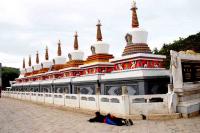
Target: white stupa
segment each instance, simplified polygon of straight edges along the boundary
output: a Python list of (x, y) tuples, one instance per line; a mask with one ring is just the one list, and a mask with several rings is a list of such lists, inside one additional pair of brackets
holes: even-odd
[(127, 44), (125, 49), (123, 53), (123, 56), (139, 53), (151, 53), (150, 47), (149, 49), (147, 42), (148, 34), (148, 32), (147, 31), (140, 27), (139, 28), (139, 23), (137, 15), (137, 8), (136, 3), (137, 2), (133, 1), (132, 8), (131, 7), (132, 13), (132, 26), (131, 30), (127, 33), (125, 37)]
[(49, 60), (48, 49), (48, 47), (46, 47), (45, 55), (45, 59), (42, 63), (42, 68), (44, 69), (48, 69), (52, 67), (53, 63), (53, 62)]
[(97, 26), (96, 24), (97, 28), (97, 41), (92, 45), (91, 49), (94, 48), (95, 48), (95, 54), (109, 54), (109, 44), (101, 40), (104, 38), (102, 38), (101, 27), (102, 26), (100, 22), (100, 21), (99, 19)]
[(62, 56), (61, 45), (61, 43), (59, 39), (58, 46), (57, 57), (54, 58), (54, 62), (55, 64), (53, 65), (64, 65), (66, 61), (66, 57)]
[(75, 32), (74, 39), (74, 49), (69, 55), (69, 60), (75, 60), (82, 61), (84, 57), (84, 52), (83, 52), (80, 50), (79, 50), (78, 46), (79, 48), (78, 43), (78, 36), (77, 32)]
[(20, 74), (19, 78), (23, 78), (26, 72), (25, 63), (25, 59), (23, 59), (23, 66), (20, 70)]
[(136, 3), (134, 0), (132, 6), (131, 10), (133, 11), (132, 18), (132, 28), (130, 32), (129, 32), (134, 38), (132, 41), (133, 45), (135, 43), (142, 43), (146, 44), (147, 42), (148, 32), (144, 29), (139, 27), (139, 24), (136, 11), (137, 9)]
[(29, 56), (29, 63), (28, 61), (29, 66), (26, 68), (26, 72), (29, 73), (33, 72), (33, 68), (31, 64), (31, 56)]
[(40, 63), (39, 62), (39, 54), (37, 50), (36, 57), (36, 64), (34, 65), (33, 66), (34, 71), (38, 71), (42, 69), (42, 67)]

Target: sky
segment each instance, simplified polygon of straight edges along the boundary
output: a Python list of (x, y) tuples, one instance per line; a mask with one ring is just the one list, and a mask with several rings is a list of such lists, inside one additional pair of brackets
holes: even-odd
[[(79, 49), (85, 52), (85, 58), (89, 55), (91, 55), (90, 46), (94, 44), (96, 40), (96, 25), (99, 18), (103, 26), (102, 27), (103, 40), (110, 44), (110, 53), (116, 57), (120, 57), (126, 44), (124, 37), (131, 29), (131, 11), (130, 11), (132, 0), (0, 0), (0, 62), (5, 66), (21, 68), (22, 66), (22, 61), (24, 57), (26, 60), (26, 67), (28, 63), (28, 56), (31, 55), (33, 65), (35, 62), (36, 51), (39, 51), (40, 57), (40, 61), (44, 60), (45, 47), (48, 46), (50, 59), (52, 59), (56, 56), (57, 50), (57, 44), (58, 40), (61, 40), (62, 48), (62, 55), (67, 57), (68, 53), (73, 50), (74, 31), (77, 31), (79, 35)], [(156, 47), (161, 48), (164, 43), (170, 43), (179, 38), (180, 37), (186, 37), (192, 34), (195, 34), (200, 31), (200, 0), (136, 0), (138, 9), (138, 15), (140, 26), (149, 32), (148, 41), (148, 45), (152, 50)]]

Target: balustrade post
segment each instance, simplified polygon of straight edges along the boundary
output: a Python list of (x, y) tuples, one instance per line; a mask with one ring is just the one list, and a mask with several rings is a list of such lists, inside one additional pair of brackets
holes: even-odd
[(122, 102), (124, 109), (124, 115), (129, 115), (130, 113), (130, 107), (128, 106), (130, 106), (129, 102), (129, 98), (128, 93), (127, 86), (122, 86)]
[(100, 111), (100, 106), (99, 101), (100, 101), (99, 97), (100, 93), (100, 87), (97, 86), (96, 89), (96, 100), (97, 110)]
[(81, 101), (80, 92), (81, 94), (80, 89), (79, 87), (77, 90), (77, 96), (79, 101), (78, 104), (78, 108), (80, 108), (80, 99)]
[(168, 84), (168, 93), (172, 93), (173, 91), (173, 84)]
[(150, 103), (150, 99), (148, 97), (147, 102), (148, 103)]

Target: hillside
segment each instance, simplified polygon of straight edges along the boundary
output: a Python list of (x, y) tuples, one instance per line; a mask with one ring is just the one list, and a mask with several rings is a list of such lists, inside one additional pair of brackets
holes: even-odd
[(10, 86), (9, 81), (11, 81), (16, 80), (14, 79), (19, 77), (19, 72), (20, 74), (19, 69), (15, 68), (7, 67), (2, 67), (2, 86), (4, 90), (6, 88), (4, 87), (9, 87)]
[(181, 51), (190, 50), (194, 50), (196, 52), (200, 53), (200, 32), (194, 35), (190, 35), (189, 37), (185, 38), (180, 38), (177, 40), (176, 40), (172, 43), (167, 44), (163, 44), (162, 48), (159, 51), (156, 47), (153, 51), (154, 54), (158, 54), (165, 55), (167, 56), (166, 67), (167, 68), (169, 68), (170, 62), (169, 64), (170, 58), (170, 50)]

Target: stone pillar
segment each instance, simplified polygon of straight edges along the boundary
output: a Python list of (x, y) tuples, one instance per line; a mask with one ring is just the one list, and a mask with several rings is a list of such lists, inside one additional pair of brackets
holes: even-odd
[(81, 101), (80, 96), (80, 92), (81, 94), (80, 89), (79, 87), (77, 90), (77, 96), (79, 103), (78, 104), (78, 108), (80, 108), (80, 99)]
[(170, 52), (171, 56), (171, 68), (173, 80), (173, 86), (176, 92), (177, 91), (182, 91), (183, 86), (183, 82), (182, 69), (181, 60), (178, 53), (174, 51), (171, 50)]
[(128, 93), (127, 86), (122, 86), (122, 95), (128, 95)]
[(168, 93), (172, 93), (173, 91), (173, 85), (172, 84), (168, 84)]
[(99, 102), (100, 104), (99, 100), (100, 102), (100, 97), (99, 97), (101, 92), (100, 91), (101, 88), (97, 86), (96, 89), (96, 100), (97, 110), (100, 111), (100, 105)]
[(129, 104), (129, 98), (128, 93), (127, 86), (122, 86), (122, 102), (124, 109), (124, 115), (126, 116), (130, 114), (130, 110), (129, 107), (130, 109)]

